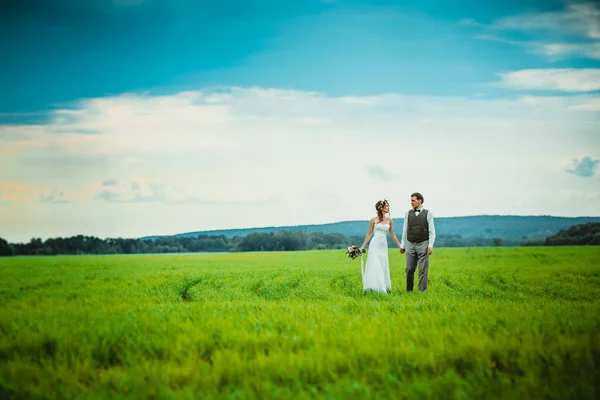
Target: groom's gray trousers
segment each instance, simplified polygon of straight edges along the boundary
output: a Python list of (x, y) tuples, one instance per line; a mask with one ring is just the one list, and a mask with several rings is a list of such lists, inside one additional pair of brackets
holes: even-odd
[(423, 292), (426, 291), (428, 282), (429, 257), (428, 252), (428, 248), (429, 240), (418, 243), (413, 243), (409, 241), (406, 241), (405, 255), (406, 259), (406, 291), (413, 291), (415, 271), (418, 265), (418, 289)]

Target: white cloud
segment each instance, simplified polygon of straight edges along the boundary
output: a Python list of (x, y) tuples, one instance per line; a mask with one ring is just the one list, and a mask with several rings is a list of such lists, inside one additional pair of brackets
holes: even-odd
[(587, 92), (600, 90), (600, 69), (594, 69), (590, 68), (584, 69), (567, 69), (531, 69), (499, 74), (502, 80), (499, 84), (501, 86), (518, 89), (531, 90), (555, 90), (573, 92)]
[[(252, 88), (236, 88), (179, 93), (171, 96), (128, 95), (81, 101), (72, 110), (58, 110), (45, 126), (0, 126), (0, 187), (3, 233), (9, 241), (26, 240), (33, 236), (63, 236), (81, 233), (102, 236), (138, 236), (210, 229), (331, 222), (369, 218), (376, 199), (389, 198), (395, 216), (407, 209), (409, 194), (417, 190), (424, 193), (431, 208), (439, 216), (486, 214), (564, 214), (574, 194), (597, 196), (600, 189), (581, 186), (577, 178), (564, 172), (564, 159), (586, 152), (600, 153), (598, 95), (579, 95), (560, 97), (523, 96), (511, 99), (491, 99), (456, 97), (429, 97), (396, 95), (336, 97), (298, 91)], [(48, 206), (39, 199), (70, 200), (64, 205)], [(586, 203), (577, 212), (591, 215), (598, 208)], [(35, 141), (37, 146), (22, 146), (23, 141)], [(550, 192), (558, 197), (550, 203), (546, 201)]]

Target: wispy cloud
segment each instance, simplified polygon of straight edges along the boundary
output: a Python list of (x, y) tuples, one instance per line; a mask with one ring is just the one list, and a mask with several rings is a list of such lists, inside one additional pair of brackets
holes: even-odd
[(594, 111), (600, 111), (600, 98), (591, 98), (588, 102), (584, 102), (576, 105), (569, 106), (568, 108), (572, 110)]
[(587, 92), (600, 90), (600, 69), (570, 69), (530, 69), (499, 74), (502, 80), (497, 85), (511, 88), (529, 90), (533, 89), (542, 90), (554, 90), (572, 92)]
[(485, 24), (479, 22), (472, 18), (467, 18), (459, 21), (459, 24), (464, 26), (475, 27), (485, 27)]
[(392, 179), (392, 175), (383, 168), (382, 166), (378, 165), (367, 165), (366, 168), (369, 177), (376, 180), (385, 181), (391, 181)]
[(5, 203), (28, 204), (35, 208), (34, 203), (46, 203), (50, 204), (63, 203), (71, 203), (75, 201), (86, 201), (86, 196), (84, 187), (79, 187), (79, 193), (69, 192), (63, 189), (53, 188), (49, 188), (43, 181), (36, 184), (13, 183), (9, 182), (4, 183), (0, 182), (0, 195)]
[(70, 200), (67, 196), (64, 191), (58, 190), (52, 190), (51, 192), (47, 193), (40, 193), (39, 195), (39, 199), (41, 202), (54, 204), (57, 203), (68, 203), (71, 201)]
[(24, 185), (16, 183), (6, 183), (0, 182), (0, 194), (4, 202), (25, 201), (30, 199), (30, 193), (27, 192)]
[(597, 59), (600, 60), (600, 42), (594, 43), (578, 43), (574, 44), (564, 43), (551, 43), (547, 44), (535, 42), (527, 44), (531, 51), (538, 54), (542, 54), (552, 59), (552, 58), (561, 59), (562, 57), (577, 56), (581, 56), (593, 59)]
[(108, 187), (117, 186), (118, 182), (117, 180), (106, 180), (101, 183), (101, 186), (106, 187)]
[(600, 11), (597, 2), (575, 2), (567, 4), (564, 10), (554, 12), (534, 13), (524, 14), (502, 18), (495, 21), (492, 26), (498, 29), (532, 31), (541, 31), (545, 33), (551, 33), (572, 34), (576, 36), (581, 36), (593, 39), (600, 39)]
[[(462, 25), (469, 26), (482, 29), (485, 33), (475, 36), (481, 39), (492, 40), (523, 47), (531, 53), (543, 55), (552, 61), (557, 61), (564, 58), (576, 56), (600, 60), (600, 8), (597, 2), (572, 2), (567, 4), (562, 11), (535, 13), (529, 13), (499, 18), (489, 25), (482, 24), (472, 19), (461, 20)], [(521, 39), (517, 40), (504, 37), (506, 33), (517, 32), (527, 35), (527, 39)]]
[(190, 193), (180, 186), (158, 182), (150, 181), (142, 179), (132, 181), (128, 181), (106, 180), (100, 183), (93, 183), (89, 186), (92, 200), (110, 203), (156, 203), (176, 205), (187, 204), (202, 204), (206, 205), (218, 203), (239, 204), (248, 203), (254, 201), (248, 197), (243, 201), (236, 201), (232, 199), (226, 200), (219, 199), (207, 194), (203, 197)]
[(549, 61), (553, 62), (562, 60), (566, 58), (575, 56), (580, 57), (600, 60), (600, 42), (578, 43), (548, 43), (537, 40), (524, 41), (508, 39), (494, 34), (480, 34), (475, 38), (486, 40), (522, 47), (526, 51), (530, 53), (545, 56)]
[(107, 202), (112, 202), (121, 203), (126, 202), (137, 203), (158, 202), (162, 203), (175, 202), (179, 203), (186, 202), (193, 200), (181, 192), (164, 184), (153, 182), (141, 182), (135, 181), (125, 182), (105, 181), (100, 184), (100, 189), (94, 196), (94, 200), (103, 200)]
[(565, 171), (571, 174), (581, 177), (590, 177), (594, 176), (597, 170), (597, 167), (600, 163), (600, 159), (595, 159), (590, 156), (585, 156), (579, 159), (573, 159), (568, 167), (565, 168)]

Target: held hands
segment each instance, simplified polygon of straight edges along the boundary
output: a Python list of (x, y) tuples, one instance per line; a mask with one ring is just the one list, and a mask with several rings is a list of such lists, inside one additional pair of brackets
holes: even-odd
[[(427, 254), (430, 255), (433, 253), (433, 249), (432, 248), (428, 248), (427, 250)], [(405, 254), (405, 250), (404, 248), (400, 248), (399, 252), (402, 254)]]

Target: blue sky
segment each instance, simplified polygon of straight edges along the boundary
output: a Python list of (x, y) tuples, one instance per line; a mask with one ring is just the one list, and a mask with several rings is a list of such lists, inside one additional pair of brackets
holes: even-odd
[[(166, 93), (192, 87), (201, 88), (214, 85), (274, 87), (323, 92), (334, 95), (368, 95), (389, 92), (435, 95), (483, 93), (498, 96), (511, 94), (484, 87), (500, 71), (530, 68), (598, 67), (598, 61), (580, 57), (551, 61), (533, 54), (524, 54), (522, 48), (504, 42), (476, 38), (490, 31), (481, 27), (458, 23), (468, 19), (489, 25), (499, 17), (529, 12), (559, 11), (565, 7), (561, 1), (418, 1), (204, 1), (57, 1), (51, 2), (28, 0), (5, 8), (1, 18), (2, 86), (4, 95), (0, 100), (1, 113), (38, 112), (75, 99), (143, 91)], [(528, 35), (518, 31), (503, 31), (500, 36), (506, 40), (526, 39)]]
[[(377, 197), (396, 198), (405, 209), (405, 196), (420, 184), (406, 179), (404, 171), (415, 169), (427, 174), (435, 207), (441, 216), (487, 213), (572, 215), (567, 206), (578, 197), (586, 200), (576, 215), (600, 215), (597, 162), (600, 157), (600, 9), (597, 3), (542, 0), (492, 1), (206, 1), (117, 0), (113, 1), (22, 1), (3, 2), (0, 12), (0, 90), (0, 153), (0, 213), (11, 227), (6, 238), (82, 233), (132, 236), (217, 228), (331, 222), (344, 219), (366, 219)], [(365, 178), (364, 193), (353, 200), (330, 181), (343, 182), (344, 176), (318, 172), (333, 166)], [(302, 180), (307, 172), (298, 167), (309, 163), (323, 180), (301, 189), (281, 187), (286, 175)], [(428, 143), (437, 140), (430, 155), (407, 155), (404, 144), (416, 137)], [(471, 192), (479, 206), (470, 208), (448, 199), (451, 190)], [(338, 150), (344, 141), (356, 141), (364, 147), (353, 157)], [(319, 207), (318, 199), (336, 199), (343, 207), (330, 214)], [(528, 203), (510, 196), (526, 188), (536, 200)], [(461, 178), (452, 188), (442, 172), (448, 169)], [(463, 159), (474, 142), (480, 142), (470, 165)], [(213, 218), (225, 203), (232, 217), (225, 220)], [(29, 222), (7, 216), (17, 212), (35, 215)], [(247, 185), (255, 176), (269, 176), (264, 185)], [(158, 212), (168, 215), (160, 224), (147, 217)], [(557, 185), (564, 189), (557, 200), (547, 200)], [(482, 186), (492, 173), (504, 182)], [(297, 150), (304, 140), (313, 145), (308, 154)], [(504, 147), (513, 160), (496, 156), (495, 151)], [(126, 228), (118, 225), (126, 214), (133, 218)], [(56, 227), (55, 216), (74, 216)], [(521, 183), (516, 165), (531, 181)], [(76, 216), (90, 216), (83, 226)], [(217, 183), (198, 184), (196, 177)], [(467, 179), (465, 171), (479, 171)], [(414, 156), (416, 164), (406, 164)]]

